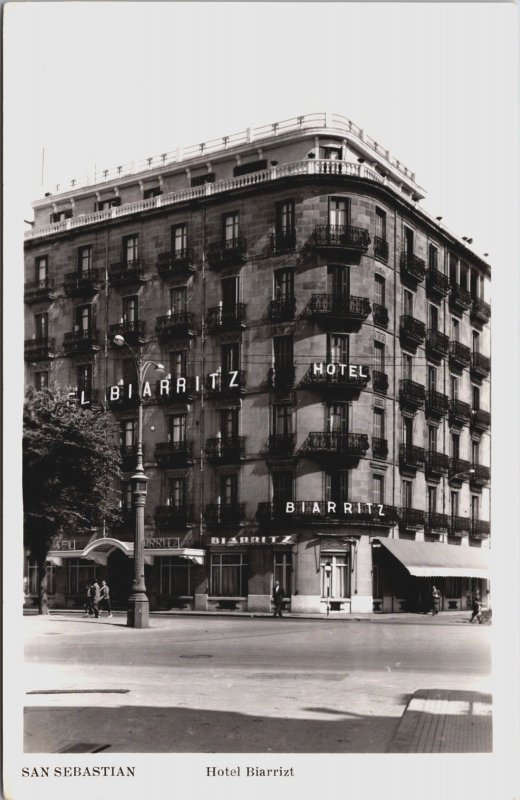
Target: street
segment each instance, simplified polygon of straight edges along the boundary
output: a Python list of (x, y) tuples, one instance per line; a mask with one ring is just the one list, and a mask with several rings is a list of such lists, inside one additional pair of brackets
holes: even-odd
[(387, 751), (412, 693), (428, 690), (489, 691), (491, 628), (467, 623), (468, 615), (411, 616), (358, 620), (184, 616), (152, 616), (149, 630), (128, 629), (124, 615), (94, 620), (75, 614), (56, 614), (47, 618), (25, 617), (26, 639), (25, 685), (26, 689), (25, 752), (55, 752), (87, 743), (106, 752), (250, 752), (379, 753)]

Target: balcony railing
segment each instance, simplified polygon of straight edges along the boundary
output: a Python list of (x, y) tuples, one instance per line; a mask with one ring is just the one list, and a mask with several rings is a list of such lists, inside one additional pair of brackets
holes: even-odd
[(486, 430), (490, 427), (491, 421), (491, 416), (490, 412), (484, 411), (480, 409), (472, 410), (471, 413), (470, 425), (471, 429), (478, 432), (482, 432)]
[(26, 361), (37, 361), (56, 358), (55, 338), (43, 337), (42, 338), (25, 340), (24, 345), (24, 357)]
[(372, 371), (372, 385), (373, 391), (382, 394), (386, 394), (388, 390), (389, 383), (387, 374), (382, 372), (376, 371)]
[(425, 472), (431, 475), (442, 475), (448, 473), (449, 467), (449, 459), (448, 455), (435, 451), (427, 451), (425, 455)]
[(456, 399), (450, 401), (449, 410), (449, 421), (450, 425), (462, 426), (469, 423), (471, 415), (471, 409), (468, 403)]
[(272, 300), (269, 305), (269, 317), (272, 323), (278, 323), (293, 320), (295, 316), (296, 304), (296, 300), (293, 296), (289, 298)]
[[(301, 388), (312, 388), (330, 391), (348, 391), (356, 393), (363, 389), (367, 386), (370, 379), (368, 368), (364, 365), (357, 365), (356, 374), (350, 375), (350, 371), (349, 367), (355, 365), (344, 365), (344, 369), (341, 364), (321, 364), (321, 371), (316, 369), (313, 364), (308, 369), (301, 383)], [(326, 371), (329, 366), (330, 372)], [(331, 371), (334, 366), (334, 372)]]
[(295, 368), (294, 364), (290, 363), (288, 364), (277, 365), (269, 370), (269, 378), (272, 389), (287, 389), (293, 386), (295, 381)]
[(270, 456), (285, 457), (289, 457), (293, 455), (295, 446), (295, 434), (274, 434), (269, 436), (269, 443), (268, 447)]
[(430, 534), (447, 532), (449, 527), (449, 517), (445, 514), (434, 512), (427, 512), (425, 516), (425, 527)]
[(401, 253), (400, 263), (402, 280), (416, 285), (424, 280), (426, 270), (425, 261), (412, 253), (406, 251)]
[(195, 272), (193, 248), (186, 248), (171, 252), (164, 252), (157, 255), (157, 269), (160, 276), (164, 278), (173, 277), (181, 279), (186, 278)]
[(180, 337), (193, 337), (195, 334), (195, 326), (193, 313), (186, 311), (178, 311), (167, 315), (158, 317), (156, 321), (156, 332), (158, 337), (161, 342), (168, 341)]
[(308, 435), (301, 448), (301, 452), (309, 457), (324, 458), (331, 458), (343, 460), (356, 460), (365, 455), (369, 448), (369, 442), (367, 434), (351, 433), (323, 432), (311, 432)]
[(401, 444), (399, 450), (399, 464), (401, 468), (416, 470), (423, 467), (425, 462), (425, 452), (424, 448), (406, 444)]
[(74, 272), (65, 275), (64, 282), (64, 290), (66, 295), (70, 297), (79, 296), (86, 296), (94, 294), (100, 290), (101, 286), (100, 272), (98, 268), (93, 268), (85, 272)]
[(382, 260), (387, 261), (389, 254), (389, 246), (387, 241), (381, 237), (375, 236), (374, 239), (374, 256)]
[(473, 467), (469, 461), (455, 457), (449, 459), (449, 481), (452, 482), (461, 483), (468, 480), (470, 477), (469, 470)]
[(400, 317), (400, 328), (399, 333), (401, 338), (405, 339), (406, 341), (415, 345), (422, 344), (424, 341), (426, 333), (426, 328), (424, 322), (408, 315), (404, 315)]
[(77, 330), (65, 333), (64, 338), (64, 350), (66, 355), (89, 353), (100, 351), (99, 332), (95, 329), (88, 329), (86, 330)]
[(382, 328), (387, 328), (389, 323), (389, 319), (388, 310), (385, 306), (374, 303), (372, 306), (372, 312), (373, 316), (374, 324)]
[(211, 504), (206, 506), (205, 516), (206, 524), (210, 526), (219, 525), (239, 525), (244, 521), (245, 513), (245, 503), (236, 503), (234, 504)]
[(246, 327), (246, 304), (242, 303), (237, 303), (234, 307), (228, 308), (221, 306), (213, 307), (208, 310), (207, 323), (208, 329), (210, 333), (241, 330)]
[(211, 438), (207, 440), (205, 450), (208, 462), (215, 464), (221, 463), (226, 464), (238, 463), (245, 458), (245, 437), (241, 436), (225, 436), (221, 437)]
[(378, 437), (372, 437), (372, 451), (373, 457), (382, 460), (386, 460), (388, 456), (388, 443), (386, 439)]
[(187, 505), (185, 504), (177, 505), (156, 506), (155, 510), (154, 520), (156, 526), (160, 528), (170, 528), (176, 530), (181, 529), (194, 522), (194, 512), (193, 505)]
[(348, 255), (355, 256), (360, 256), (367, 252), (370, 242), (370, 238), (368, 230), (364, 228), (339, 225), (316, 225), (312, 238), (314, 247), (319, 251), (329, 252), (333, 251), (337, 253), (343, 252)]
[(181, 441), (179, 442), (167, 442), (157, 443), (155, 449), (155, 458), (158, 464), (162, 468), (172, 468), (186, 466), (193, 463), (192, 452), (192, 441)]
[(24, 300), (26, 304), (36, 303), (37, 302), (54, 300), (56, 296), (54, 282), (52, 279), (47, 278), (47, 279), (27, 283), (24, 288)]
[[(258, 504), (257, 517), (260, 525), (277, 525), (283, 527), (288, 527), (296, 525), (352, 525), (356, 526), (365, 525), (389, 528), (397, 523), (397, 507), (384, 505), (382, 516), (378, 504), (359, 503), (355, 501), (335, 501), (335, 508), (330, 505), (331, 501), (305, 501), (302, 508), (302, 501), (294, 500), (294, 512), (287, 512), (285, 502), (262, 502)], [(347, 511), (343, 508), (346, 502)]]
[(487, 538), (490, 534), (490, 522), (485, 520), (471, 519), (470, 535), (472, 538), (479, 539)]
[(446, 415), (449, 409), (449, 400), (446, 395), (430, 389), (426, 394), (425, 412), (428, 417), (433, 418), (440, 418)]
[(470, 518), (454, 515), (448, 516), (448, 532), (449, 536), (459, 538), (471, 531), (471, 522)]
[(490, 360), (491, 359), (479, 353), (475, 352), (471, 354), (471, 362), (470, 373), (472, 378), (479, 379), (485, 378), (489, 375), (491, 367)]
[(471, 359), (471, 351), (467, 346), (457, 341), (452, 341), (450, 345), (449, 363), (451, 368), (460, 371), (470, 365)]
[(125, 262), (119, 262), (111, 264), (109, 268), (109, 282), (113, 287), (142, 283), (146, 282), (144, 261), (140, 260), (133, 260)]
[(246, 238), (242, 236), (238, 236), (233, 238), (223, 240), (210, 244), (207, 250), (207, 256), (210, 266), (214, 269), (218, 270), (225, 267), (242, 266), (247, 260), (248, 243)]
[(306, 309), (306, 316), (323, 324), (341, 328), (353, 326), (358, 327), (366, 320), (371, 311), (370, 303), (367, 297), (348, 296), (329, 294), (313, 294)]
[(274, 254), (293, 251), (296, 246), (296, 233), (295, 229), (289, 229), (277, 231), (271, 235), (271, 246)]
[(242, 370), (212, 374), (207, 376), (206, 385), (206, 390), (209, 397), (231, 397), (240, 396), (246, 393), (246, 373)]
[(418, 529), (424, 527), (425, 521), (425, 512), (417, 509), (406, 507), (408, 508), (399, 508), (398, 513), (400, 527), (406, 529)]
[(428, 329), (426, 343), (426, 348), (427, 356), (433, 360), (439, 360), (447, 356), (449, 352), (450, 344), (449, 337), (437, 330), (432, 329)]
[(452, 283), (450, 290), (450, 295), (449, 302), (452, 309), (460, 313), (461, 313), (470, 308), (472, 301), (470, 293), (466, 288), (453, 284)]
[(429, 269), (427, 273), (426, 286), (428, 296), (437, 299), (441, 299), (447, 296), (450, 290), (450, 282), (448, 276), (436, 269)]
[(145, 325), (144, 321), (134, 320), (115, 324), (109, 326), (109, 338), (112, 343), (115, 336), (118, 335), (123, 336), (126, 342), (132, 346), (135, 346), (143, 344), (145, 339)]
[(473, 299), (470, 315), (472, 322), (479, 324), (485, 324), (489, 321), (491, 314), (491, 309), (490, 305), (481, 299)]
[(489, 484), (490, 478), (490, 468), (486, 466), (479, 464), (473, 464), (471, 468), (475, 471), (470, 475), (470, 484), (472, 488), (480, 489)]
[(412, 408), (418, 408), (425, 403), (425, 387), (422, 385), (408, 379), (400, 379), (399, 399), (400, 405)]

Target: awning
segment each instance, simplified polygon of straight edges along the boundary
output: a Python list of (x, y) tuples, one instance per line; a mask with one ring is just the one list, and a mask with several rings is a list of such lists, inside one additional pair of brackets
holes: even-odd
[[(134, 548), (133, 542), (121, 541), (111, 537), (103, 537), (92, 541), (83, 549), (51, 550), (48, 555), (47, 560), (57, 566), (61, 566), (64, 559), (81, 558), (93, 561), (99, 565), (106, 566), (108, 557), (114, 550), (119, 549), (129, 558), (133, 558)], [(197, 548), (169, 547), (154, 546), (149, 548), (144, 546), (144, 560), (147, 565), (154, 565), (154, 557), (167, 556), (175, 556), (187, 559), (198, 565), (204, 565), (205, 550)], [(162, 541), (155, 539), (155, 543)]]
[(411, 575), (423, 577), (470, 577), (486, 579), (490, 577), (489, 551), (466, 546), (460, 546), (437, 543), (418, 542), (406, 540), (381, 538), (377, 540), (396, 558), (401, 562)]

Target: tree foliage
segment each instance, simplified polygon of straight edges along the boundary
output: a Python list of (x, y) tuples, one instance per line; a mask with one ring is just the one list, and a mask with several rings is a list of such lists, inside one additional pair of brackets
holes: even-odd
[(37, 392), (31, 389), (26, 395), (23, 417), (23, 465), (24, 539), (38, 565), (40, 580), (40, 613), (46, 613), (47, 609), (45, 564), (51, 541), (67, 532), (76, 534), (89, 531), (96, 527), (114, 524), (119, 517), (118, 498), (115, 491), (115, 480), (120, 474), (120, 460), (115, 431), (110, 415), (100, 408), (83, 407), (65, 397), (55, 395), (46, 390)]

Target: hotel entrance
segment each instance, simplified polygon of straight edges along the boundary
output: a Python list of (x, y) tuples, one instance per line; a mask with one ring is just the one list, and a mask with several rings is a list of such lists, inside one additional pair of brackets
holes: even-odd
[(122, 610), (127, 608), (127, 603), (131, 590), (133, 575), (133, 559), (129, 557), (118, 548), (115, 548), (109, 555), (107, 561), (107, 581), (110, 591), (110, 596), (111, 604), (114, 609)]

